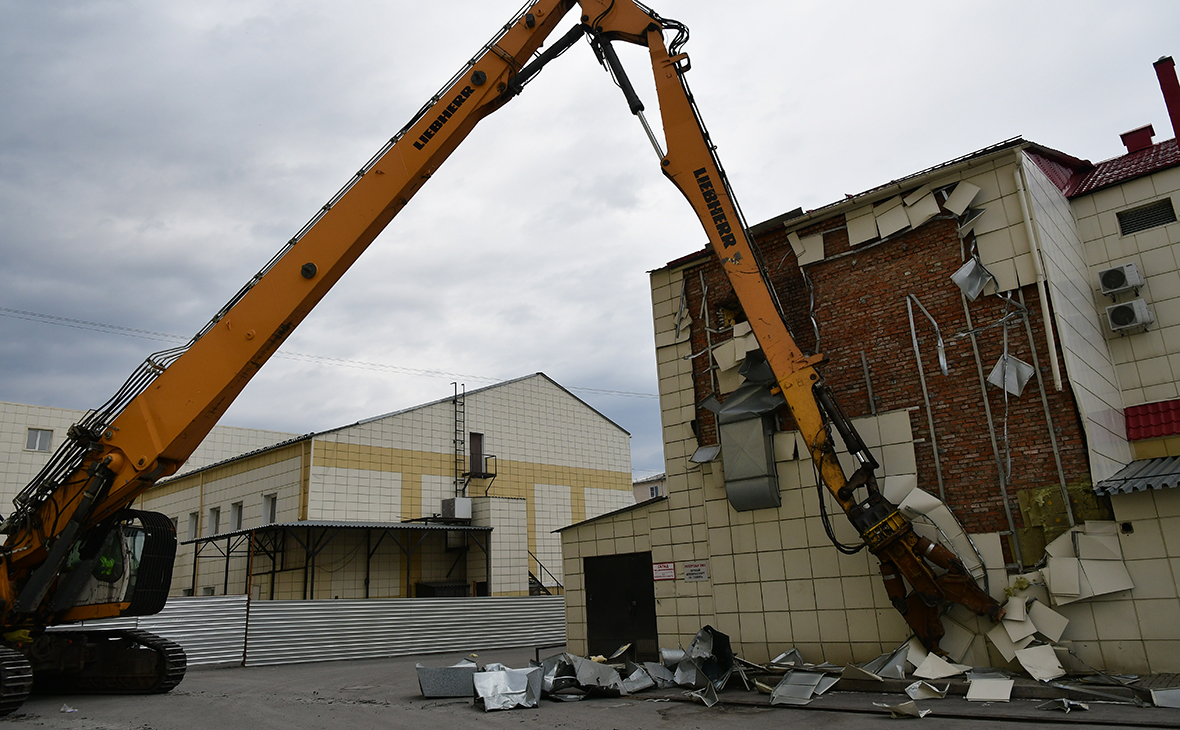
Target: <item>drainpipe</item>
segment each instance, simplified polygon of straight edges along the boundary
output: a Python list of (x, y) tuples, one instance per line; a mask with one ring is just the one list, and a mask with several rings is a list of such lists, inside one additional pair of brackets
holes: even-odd
[(1059, 393), (1063, 388), (1052, 319), (1045, 284), (1046, 279), (1041, 251), (1029, 210), (1023, 178), (1023, 153), (1017, 150), (1017, 167), (1013, 170), (1017, 194), (1021, 209), (1024, 227), (1036, 273), (1036, 283), (1044, 324), (1051, 369), (1055, 388)]

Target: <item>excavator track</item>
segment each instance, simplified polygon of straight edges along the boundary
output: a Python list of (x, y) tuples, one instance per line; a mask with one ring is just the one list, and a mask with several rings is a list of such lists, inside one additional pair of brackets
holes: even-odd
[[(36, 688), (38, 692), (92, 694), (155, 694), (168, 692), (182, 681), (187, 667), (186, 655), (178, 644), (145, 631), (134, 629), (121, 630), (54, 632), (56, 640), (85, 645), (90, 660), (82, 671), (36, 670)], [(152, 651), (154, 656), (146, 657), (144, 649)]]
[(8, 715), (20, 707), (28, 697), (32, 688), (33, 680), (33, 674), (31, 666), (22, 654), (6, 646), (0, 646), (0, 716)]

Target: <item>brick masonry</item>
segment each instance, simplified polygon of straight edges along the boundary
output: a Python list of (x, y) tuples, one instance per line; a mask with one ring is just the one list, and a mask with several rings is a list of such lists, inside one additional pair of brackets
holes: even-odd
[[(1008, 530), (1000, 486), (999, 465), (993, 449), (972, 340), (960, 333), (998, 323), (1013, 308), (997, 295), (983, 295), (969, 305), (970, 327), (959, 290), (950, 277), (962, 264), (962, 248), (953, 216), (944, 214), (885, 242), (850, 247), (842, 216), (797, 231), (802, 238), (824, 233), (825, 259), (806, 268), (813, 289), (821, 352), (827, 357), (820, 370), (849, 418), (870, 415), (862, 351), (867, 359), (876, 411), (909, 409), (919, 471), (919, 486), (937, 494), (937, 473), (907, 313), (907, 295), (914, 294), (939, 324), (946, 347), (949, 376), (939, 371), (935, 335), (929, 322), (915, 306), (914, 317), (939, 450), (946, 500), (970, 534)], [(1020, 396), (1006, 399), (1000, 388), (986, 387), (1000, 456), (1003, 462), (1005, 421), (1011, 453), (1009, 488), (1014, 521), (1018, 530), (1043, 522), (1039, 509), (1022, 511), (1017, 504), (1043, 504), (1044, 497), (1029, 498), (1034, 490), (1060, 502), (1060, 479), (1038, 383), (1034, 377)], [(1030, 312), (1032, 344), (1023, 318), (1012, 319), (1007, 328), (1008, 352), (1027, 363), (1038, 362), (1067, 485), (1090, 485), (1082, 426), (1068, 381), (1061, 392), (1055, 391), (1049, 373), (1045, 334), (1035, 285), (1011, 292)], [(792, 332), (805, 352), (815, 352), (815, 335), (808, 313), (810, 295), (784, 227), (760, 237), (759, 246)], [(714, 256), (703, 256), (685, 272), (689, 313), (693, 318), (693, 353), (730, 337), (727, 332), (706, 334), (701, 305), (703, 280), (708, 294), (709, 325), (715, 330), (724, 328), (725, 317), (743, 319), (734, 293)], [(985, 378), (1004, 352), (1005, 327), (995, 326), (978, 333), (979, 362)], [(694, 394), (698, 404), (715, 391), (708, 357), (693, 359)], [(698, 406), (696, 430), (700, 445), (717, 443), (713, 414)], [(793, 429), (789, 415), (782, 414), (781, 427)]]

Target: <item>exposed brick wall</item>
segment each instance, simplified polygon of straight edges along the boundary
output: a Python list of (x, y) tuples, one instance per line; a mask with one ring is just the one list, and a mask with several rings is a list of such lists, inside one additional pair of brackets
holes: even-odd
[[(937, 495), (938, 485), (922, 390), (911, 340), (906, 296), (913, 293), (937, 321), (946, 345), (950, 376), (944, 377), (939, 370), (934, 329), (915, 305), (914, 316), (934, 421), (947, 500), (970, 533), (993, 532), (1008, 528), (971, 339), (955, 335), (969, 330), (959, 290), (949, 277), (961, 266), (961, 246), (954, 219), (942, 215), (881, 245), (865, 244), (851, 251), (842, 217), (824, 221), (798, 233), (804, 237), (825, 231), (825, 260), (806, 268), (814, 289), (821, 350), (828, 360), (819, 369), (849, 418), (870, 414), (861, 352), (867, 358), (877, 412), (909, 408), (919, 470), (919, 486)], [(1007, 423), (1012, 465), (1009, 486), (1016, 527), (1022, 527), (1016, 491), (1057, 486), (1058, 476), (1041, 396), (1034, 377), (1020, 398), (1008, 398)], [(1023, 291), (1067, 484), (1090, 482), (1080, 419), (1067, 381), (1062, 392), (1054, 391), (1036, 287), (1028, 285)], [(758, 240), (792, 332), (805, 353), (814, 351), (815, 340), (808, 312), (810, 295), (783, 228)], [(707, 348), (705, 321), (701, 316), (702, 275), (707, 288), (711, 327), (720, 329), (724, 310), (741, 311), (716, 258), (706, 257), (685, 271), (694, 354)], [(984, 378), (1003, 353), (1004, 327), (994, 327), (977, 335)], [(997, 296), (982, 296), (969, 307), (973, 327), (995, 324), (1005, 315), (1005, 301)], [(1008, 327), (1008, 353), (1030, 364), (1034, 361), (1024, 320), (1016, 318)], [(714, 393), (707, 356), (693, 360), (696, 403)], [(1005, 404), (1002, 390), (988, 386), (987, 392), (1002, 458)], [(717, 443), (713, 414), (697, 407), (697, 435), (701, 444)], [(728, 338), (729, 333), (712, 333), (713, 344)], [(794, 428), (787, 414), (780, 419), (784, 428)]]

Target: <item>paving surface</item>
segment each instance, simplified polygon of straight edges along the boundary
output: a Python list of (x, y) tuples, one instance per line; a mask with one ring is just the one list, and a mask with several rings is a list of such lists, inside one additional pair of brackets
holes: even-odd
[[(377, 660), (246, 668), (194, 669), (171, 694), (151, 696), (35, 696), (1, 724), (81, 730), (174, 730), (226, 728), (270, 729), (318, 728), (357, 730), (368, 728), (413, 728), (417, 730), (451, 730), (474, 725), (488, 728), (621, 730), (662, 727), (677, 730), (733, 730), (733, 725), (756, 730), (802, 725), (809, 730), (891, 728), (894, 721), (947, 730), (981, 730), (1002, 725), (1067, 725), (1077, 729), (1105, 727), (1180, 727), (1180, 710), (1089, 701), (1090, 711), (1037, 710), (1044, 699), (1015, 699), (1006, 703), (970, 703), (960, 696), (916, 703), (932, 713), (923, 719), (896, 721), (872, 702), (896, 703), (910, 699), (901, 692), (908, 681), (882, 685), (875, 691), (830, 691), (803, 708), (770, 707), (767, 696), (735, 690), (721, 693), (721, 705), (709, 708), (687, 699), (682, 690), (647, 691), (631, 697), (594, 698), (570, 704), (543, 700), (538, 708), (485, 713), (468, 698), (426, 699), (419, 692), (414, 663), (445, 667), (464, 657), (459, 653)], [(534, 651), (517, 649), (480, 653), (480, 664), (496, 661), (515, 667), (526, 666)]]

